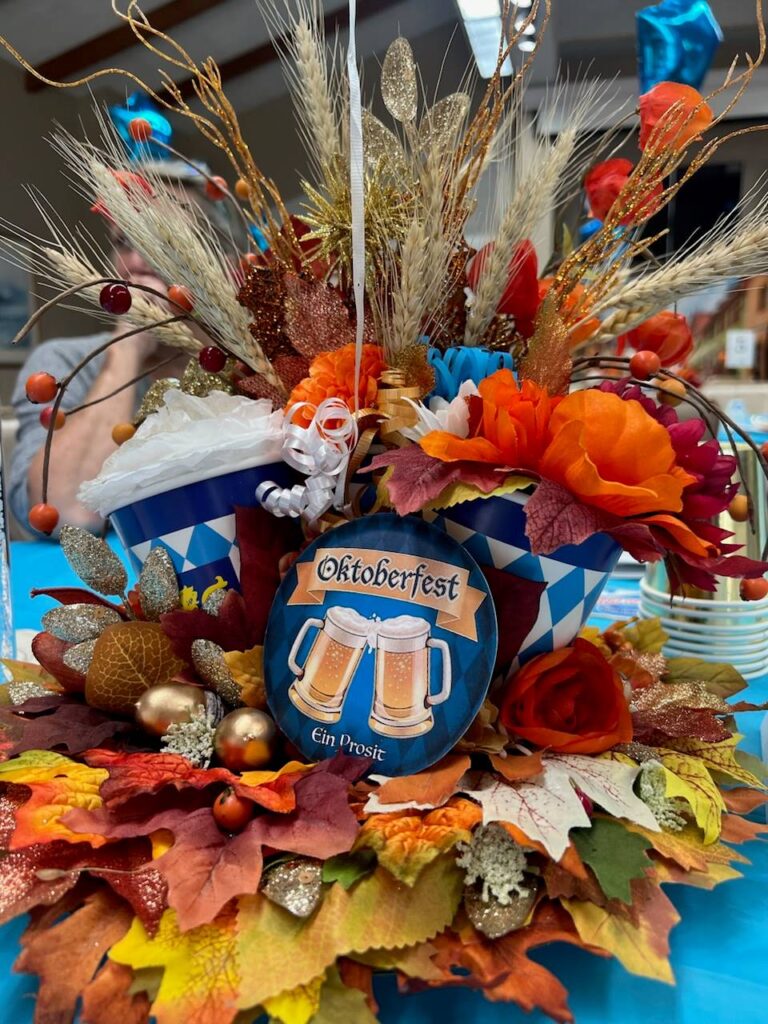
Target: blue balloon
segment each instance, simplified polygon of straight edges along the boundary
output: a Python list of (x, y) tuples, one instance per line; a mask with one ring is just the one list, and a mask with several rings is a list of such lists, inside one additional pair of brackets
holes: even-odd
[(716, 50), (723, 39), (723, 34), (707, 0), (661, 0), (663, 2), (636, 12), (638, 67), (641, 95), (661, 81), (672, 81), (699, 89), (710, 67)]
[[(136, 92), (129, 96), (125, 103), (114, 105), (109, 108), (109, 114), (126, 148), (131, 159), (136, 161), (149, 159), (162, 161), (174, 158), (163, 148), (155, 144), (155, 140), (168, 145), (172, 143), (173, 129), (170, 122), (160, 111), (150, 97), (140, 92)], [(129, 122), (138, 117), (148, 120), (152, 127), (152, 136), (146, 143), (133, 140), (128, 129)]]
[(509, 353), (493, 351), (478, 347), (457, 346), (447, 349), (444, 353), (435, 348), (429, 348), (428, 359), (435, 372), (435, 387), (429, 397), (439, 396), (449, 401), (456, 397), (462, 383), (470, 379), (476, 384), (501, 368), (514, 369), (514, 361)]

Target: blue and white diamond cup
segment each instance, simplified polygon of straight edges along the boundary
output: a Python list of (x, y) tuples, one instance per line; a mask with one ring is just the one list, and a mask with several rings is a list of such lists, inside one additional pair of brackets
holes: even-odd
[(195, 592), (200, 604), (209, 590), (227, 587), (239, 589), (240, 560), (236, 537), (235, 506), (257, 506), (256, 491), (262, 482), (271, 480), (281, 486), (291, 486), (297, 475), (279, 458), (282, 444), (282, 412), (273, 412), (270, 403), (235, 397), (217, 391), (202, 399), (176, 391), (166, 392), (165, 407), (145, 420), (134, 437), (107, 459), (98, 478), (83, 485), (80, 494), (81, 500), (100, 514), (108, 516), (135, 569), (139, 571), (150, 551), (159, 546), (168, 550), (181, 586)]
[[(459, 504), (445, 510), (425, 514), (425, 518), (439, 526), (465, 547), (480, 565), (489, 565), (522, 578), (545, 583), (536, 622), (524, 640), (517, 657), (517, 664), (522, 664), (535, 656), (567, 646), (574, 640), (589, 616), (621, 554), (621, 549), (608, 535), (598, 534), (577, 545), (564, 546), (545, 556), (533, 555), (525, 532), (527, 496), (514, 493), (508, 495), (477, 499)], [(499, 630), (504, 631), (504, 621), (499, 618)], [(506, 614), (515, 614), (511, 608)]]

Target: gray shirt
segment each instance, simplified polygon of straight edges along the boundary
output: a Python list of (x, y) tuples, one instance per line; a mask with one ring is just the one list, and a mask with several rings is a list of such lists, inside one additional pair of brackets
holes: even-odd
[[(26, 399), (25, 386), (27, 378), (33, 373), (44, 370), (59, 380), (67, 376), (86, 356), (109, 339), (109, 332), (82, 337), (60, 338), (43, 343), (32, 351), (20, 371), (13, 394), (12, 403), (18, 419), (18, 433), (11, 464), (8, 501), (19, 523), (28, 528), (29, 499), (27, 485), (28, 474), (32, 460), (45, 441), (46, 431), (40, 423), (39, 418), (42, 406), (31, 403)], [(67, 388), (61, 407), (66, 411), (83, 403), (102, 369), (107, 353), (101, 353), (85, 366)]]

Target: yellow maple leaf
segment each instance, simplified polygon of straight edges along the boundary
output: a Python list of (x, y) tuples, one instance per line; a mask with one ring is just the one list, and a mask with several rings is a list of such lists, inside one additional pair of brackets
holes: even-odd
[(694, 739), (666, 740), (666, 746), (678, 752), (689, 754), (701, 760), (710, 771), (714, 771), (724, 775), (731, 779), (759, 789), (768, 789), (756, 775), (741, 767), (735, 757), (735, 752), (742, 737), (737, 734), (714, 744)]
[(232, 651), (224, 653), (224, 660), (233, 678), (242, 691), (241, 696), (245, 705), (263, 710), (267, 705), (264, 672), (263, 647), (258, 645), (246, 651)]
[(450, 484), (435, 498), (425, 504), (423, 508), (424, 511), (447, 509), (455, 505), (480, 498), (503, 496), (529, 486), (535, 482), (530, 476), (513, 475), (506, 478), (503, 483), (491, 492), (485, 492), (473, 485), (460, 481)]
[(156, 935), (149, 936), (139, 919), (135, 918), (127, 934), (109, 952), (110, 959), (135, 969), (162, 968), (163, 974), (151, 1012), (156, 1024), (231, 1024), (237, 1013), (238, 986), (240, 982), (238, 961), (236, 955), (235, 912), (224, 913), (210, 923), (183, 933), (179, 931), (175, 911), (168, 910), (163, 913)]
[(29, 787), (30, 797), (15, 812), (16, 826), (9, 843), (10, 849), (17, 849), (38, 843), (61, 839), (70, 842), (88, 842), (95, 847), (108, 841), (102, 836), (72, 832), (61, 820), (66, 813), (76, 808), (93, 810), (101, 806), (100, 785), (109, 777), (106, 769), (91, 767), (74, 761), (58, 753), (40, 750), (27, 751), (0, 765), (0, 782), (18, 783)]
[(462, 799), (453, 799), (445, 806), (426, 813), (412, 812), (399, 812), (372, 815), (363, 825), (354, 848), (369, 847), (376, 852), (379, 863), (407, 885), (413, 886), (425, 866), (460, 841), (468, 842), (471, 837), (471, 829), (482, 820), (482, 811), (476, 803)]
[(269, 1015), (284, 1024), (308, 1024), (318, 1011), (320, 1004), (321, 991), (325, 977), (324, 973), (308, 984), (299, 986), (295, 989), (264, 1001), (263, 1008)]
[(696, 825), (688, 825), (678, 832), (674, 833), (662, 831), (654, 832), (629, 822), (624, 822), (626, 828), (645, 837), (657, 852), (662, 856), (674, 861), (686, 870), (692, 871), (707, 872), (709, 864), (728, 865), (733, 862), (749, 863), (748, 859), (731, 847), (717, 841), (706, 845), (702, 835)]
[(250, 787), (256, 787), (268, 784), (283, 776), (299, 772), (305, 772), (310, 770), (314, 764), (307, 764), (296, 761), (289, 761), (279, 769), (275, 770), (253, 770), (244, 772), (240, 774), (239, 780), (242, 785)]
[(714, 842), (720, 836), (722, 815), (725, 810), (725, 803), (706, 766), (698, 758), (679, 753), (666, 753), (661, 760), (665, 771), (665, 795), (669, 798), (681, 798), (687, 802), (692, 810), (697, 824), (704, 834), (705, 845)]
[(669, 960), (668, 933), (681, 918), (661, 888), (654, 887), (648, 900), (636, 908), (637, 924), (626, 916), (615, 914), (590, 902), (564, 899), (560, 901), (571, 916), (581, 939), (584, 943), (602, 948), (617, 958), (624, 968), (633, 974), (673, 984), (674, 977)]
[(463, 889), (463, 875), (452, 856), (441, 856), (423, 870), (419, 885), (412, 890), (381, 867), (347, 891), (339, 884), (334, 884), (313, 916), (304, 922), (260, 895), (240, 898), (237, 952), (241, 963), (258, 965), (258, 970), (246, 970), (241, 982), (240, 1009), (250, 1009), (281, 993), (308, 984), (329, 968), (340, 957), (364, 953), (371, 949), (399, 949), (428, 941), (451, 924), (460, 902)]

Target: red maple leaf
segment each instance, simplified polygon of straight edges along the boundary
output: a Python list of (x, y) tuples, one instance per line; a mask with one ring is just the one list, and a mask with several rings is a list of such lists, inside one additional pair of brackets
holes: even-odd
[(84, 692), (85, 686), (85, 676), (72, 670), (64, 664), (63, 655), (73, 645), (57, 638), (47, 632), (40, 632), (33, 638), (31, 646), (33, 656), (44, 669), (59, 682), (62, 687), (69, 692), (80, 693)]
[(10, 757), (28, 750), (50, 750), (59, 749), (71, 754), (78, 754), (113, 737), (122, 736), (132, 731), (133, 725), (123, 719), (115, 719), (73, 697), (54, 697), (29, 700), (15, 708), (7, 708), (0, 711), (0, 727), (8, 728), (15, 741), (9, 752)]

